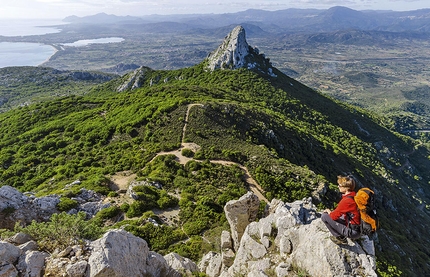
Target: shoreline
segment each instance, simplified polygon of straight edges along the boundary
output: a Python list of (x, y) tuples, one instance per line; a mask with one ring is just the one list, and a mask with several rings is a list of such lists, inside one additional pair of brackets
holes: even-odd
[(43, 64), (47, 62), (56, 54), (58, 50), (52, 45), (40, 43), (26, 42), (0, 42), (0, 68), (23, 66), (38, 66)]
[(50, 59), (59, 51), (63, 49), (60, 48), (59, 50), (59, 47), (53, 44), (45, 44), (43, 45), (48, 45), (52, 47), (54, 50), (53, 54), (51, 55), (41, 63), (36, 66), (44, 66), (42, 65), (50, 61)]

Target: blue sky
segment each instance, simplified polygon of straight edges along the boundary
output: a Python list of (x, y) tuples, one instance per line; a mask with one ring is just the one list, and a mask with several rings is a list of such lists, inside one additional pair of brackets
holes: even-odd
[(205, 13), (232, 13), (249, 9), (278, 10), (292, 8), (311, 8), (326, 9), (335, 6), (344, 6), (358, 10), (372, 9), (385, 10), (395, 10), (400, 11), (430, 8), (430, 1), (426, 0), (234, 0), (232, 1), (226, 0), (117, 0), (15, 0), (8, 1), (0, 6), (0, 18), (4, 19), (9, 18), (63, 18), (70, 15), (84, 16), (91, 15), (102, 12), (109, 14), (139, 16), (153, 14), (182, 14)]

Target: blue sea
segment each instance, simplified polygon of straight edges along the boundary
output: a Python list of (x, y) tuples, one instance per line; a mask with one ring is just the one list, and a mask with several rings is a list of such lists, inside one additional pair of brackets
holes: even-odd
[[(56, 50), (52, 46), (36, 43), (24, 43), (0, 42), (0, 68), (11, 66), (36, 66), (41, 64), (54, 54)], [(59, 32), (61, 29), (51, 26), (66, 24), (58, 19), (0, 19), (0, 36), (10, 37), (19, 36), (40, 35)]]
[[(12, 66), (36, 66), (40, 65), (49, 59), (57, 51), (53, 46), (36, 43), (11, 42), (0, 42), (0, 68)], [(59, 28), (53, 26), (66, 24), (58, 19), (30, 19), (0, 19), (0, 36), (5, 36), (7, 41), (7, 37), (19, 36), (40, 35), (54, 33), (61, 31)], [(80, 40), (73, 43), (64, 44), (62, 45), (78, 47), (87, 45), (93, 43), (112, 43), (124, 41), (121, 38), (112, 37), (114, 38), (106, 38), (90, 40)]]
[(54, 26), (68, 24), (65, 22), (61, 21), (61, 19), (0, 19), (0, 36), (18, 36), (41, 35), (51, 33), (56, 33), (60, 31), (60, 29)]

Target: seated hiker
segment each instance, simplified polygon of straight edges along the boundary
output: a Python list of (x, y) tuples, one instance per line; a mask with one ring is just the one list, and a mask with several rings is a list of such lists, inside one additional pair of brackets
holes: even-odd
[(360, 237), (360, 214), (357, 208), (356, 202), (354, 201), (355, 191), (355, 180), (350, 176), (338, 176), (337, 180), (339, 189), (342, 194), (342, 198), (338, 204), (337, 208), (332, 211), (326, 209), (322, 214), (321, 218), (331, 233), (330, 239), (337, 244), (347, 243), (347, 238), (356, 239)]

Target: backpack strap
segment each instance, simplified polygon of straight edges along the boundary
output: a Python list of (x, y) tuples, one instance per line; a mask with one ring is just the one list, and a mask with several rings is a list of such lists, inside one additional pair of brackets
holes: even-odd
[[(347, 219), (347, 223), (348, 221), (347, 226), (349, 228), (351, 228), (350, 224), (352, 217), (350, 214), (351, 213), (346, 213)], [(347, 194), (346, 198), (349, 198), (354, 200), (354, 204), (355, 202), (354, 196), (348, 195)], [(359, 210), (357, 206), (356, 205), (357, 209), (358, 210)], [(361, 230), (360, 231), (361, 233)]]

